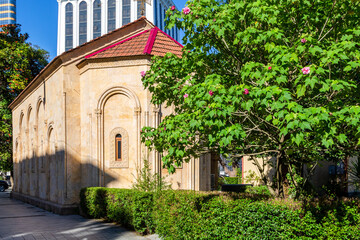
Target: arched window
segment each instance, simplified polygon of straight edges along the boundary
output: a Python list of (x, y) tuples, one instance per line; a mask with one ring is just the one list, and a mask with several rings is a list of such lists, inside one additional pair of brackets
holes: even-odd
[(94, 39), (101, 36), (101, 1), (99, 0), (95, 0), (93, 4), (93, 37)]
[(116, 4), (115, 0), (109, 0), (108, 3), (108, 32), (115, 30), (116, 26)]
[(79, 6), (79, 45), (83, 44), (83, 43), (87, 42), (87, 3), (84, 1), (82, 1)]
[[(143, 16), (146, 16), (146, 5), (145, 1), (143, 2), (144, 1), (140, 1), (138, 0), (137, 3), (137, 17), (138, 19)], [(145, 13), (141, 14), (142, 7), (142, 3), (144, 3), (144, 12)]]
[(130, 0), (122, 0), (122, 25), (126, 25), (126, 24), (130, 23), (130, 16), (131, 8), (131, 4)]
[(121, 134), (117, 134), (115, 138), (115, 150), (116, 148), (115, 155), (115, 161), (121, 161), (122, 159), (122, 138)]
[(65, 51), (67, 51), (73, 48), (73, 6), (71, 3), (67, 3), (65, 7)]

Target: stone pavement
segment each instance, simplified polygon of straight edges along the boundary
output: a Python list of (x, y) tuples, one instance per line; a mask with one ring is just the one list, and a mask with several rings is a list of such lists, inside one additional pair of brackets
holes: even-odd
[(106, 223), (95, 220), (86, 219), (78, 215), (74, 215), (62, 216), (54, 214), (28, 204), (10, 198), (10, 191), (8, 190), (4, 192), (0, 192), (0, 239), (33, 239), (74, 239), (89, 240), (93, 239), (110, 240), (116, 239), (143, 240), (159, 240), (158, 235), (140, 236), (134, 232), (110, 223)]

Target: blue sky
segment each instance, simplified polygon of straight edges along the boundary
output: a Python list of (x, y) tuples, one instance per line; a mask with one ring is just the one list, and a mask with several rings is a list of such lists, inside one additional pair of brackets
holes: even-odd
[[(57, 33), (58, 9), (58, 4), (57, 0), (17, 0), (17, 23), (21, 25), (22, 32), (26, 32), (30, 35), (29, 42), (42, 48), (46, 50), (50, 53), (50, 61), (56, 56), (57, 50)], [(177, 8), (181, 9), (185, 6), (186, 0), (173, 0)]]

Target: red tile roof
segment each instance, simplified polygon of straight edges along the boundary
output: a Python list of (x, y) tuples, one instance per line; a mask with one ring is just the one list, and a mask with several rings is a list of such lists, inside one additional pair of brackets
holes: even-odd
[(126, 56), (148, 55), (152, 55), (163, 56), (169, 52), (173, 53), (181, 58), (183, 46), (175, 40), (155, 26), (154, 28), (144, 31), (128, 38), (119, 42), (99, 50), (84, 57), (88, 59), (117, 57)]

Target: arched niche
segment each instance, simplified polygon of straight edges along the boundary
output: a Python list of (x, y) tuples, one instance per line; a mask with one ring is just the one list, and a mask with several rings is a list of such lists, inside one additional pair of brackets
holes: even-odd
[[(97, 132), (98, 140), (97, 140), (99, 172), (100, 186), (105, 186), (105, 168), (123, 168), (129, 166), (129, 157), (122, 163), (113, 161), (114, 158), (112, 153), (113, 151), (114, 140), (117, 132), (129, 139), (130, 138), (128, 131), (134, 132), (134, 136), (132, 136), (134, 143), (133, 149), (135, 149), (133, 153), (134, 158), (138, 161), (141, 159), (140, 153), (141, 143), (140, 139), (141, 121), (140, 115), (141, 113), (141, 105), (138, 97), (131, 89), (121, 86), (117, 86), (108, 89), (100, 96), (96, 110), (97, 118)], [(105, 123), (108, 111), (107, 106), (112, 102), (122, 98), (123, 99), (128, 99), (126, 106), (130, 112), (132, 120), (134, 124), (131, 129), (125, 129), (130, 126), (123, 126), (120, 120), (118, 125), (107, 126)], [(108, 145), (110, 141), (112, 144)], [(117, 103), (121, 105), (121, 102)], [(125, 140), (128, 142), (131, 140)]]

